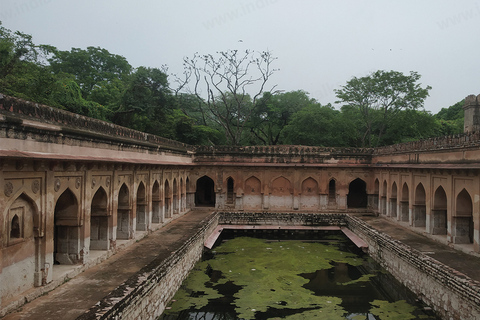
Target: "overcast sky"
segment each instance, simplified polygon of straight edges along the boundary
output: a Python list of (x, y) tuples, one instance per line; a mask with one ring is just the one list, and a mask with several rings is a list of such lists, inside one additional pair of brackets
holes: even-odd
[(274, 66), (280, 69), (270, 83), (278, 85), (277, 89), (288, 91), (305, 90), (322, 104), (335, 103), (334, 91), (354, 76), (361, 77), (379, 69), (400, 71), (407, 74), (412, 70), (422, 75), (421, 83), (432, 87), (424, 108), (434, 113), (459, 101), (469, 94), (480, 94), (480, 0), (406, 0), (402, 1), (380, 0), (170, 0), (0, 0), (0, 20), (6, 28), (32, 34), (35, 44), (50, 44), (62, 50), (98, 46), (125, 57), (134, 66), (160, 67), (167, 64), (171, 72), (181, 73), (183, 57), (199, 53), (213, 53), (230, 49), (270, 50), (277, 59)]

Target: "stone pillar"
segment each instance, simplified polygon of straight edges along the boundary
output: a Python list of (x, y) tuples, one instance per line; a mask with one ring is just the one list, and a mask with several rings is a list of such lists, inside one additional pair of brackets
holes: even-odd
[(474, 95), (470, 95), (465, 98), (465, 103), (463, 108), (464, 110), (464, 133), (472, 132), (476, 132), (480, 131), (480, 95), (476, 96)]

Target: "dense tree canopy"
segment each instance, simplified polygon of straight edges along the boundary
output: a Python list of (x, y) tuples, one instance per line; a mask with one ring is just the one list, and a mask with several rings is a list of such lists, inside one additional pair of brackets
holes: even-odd
[[(230, 145), (261, 145), (298, 144), (331, 147), (357, 147), (385, 145), (463, 132), (463, 101), (442, 110), (435, 116), (423, 110), (423, 102), (428, 94), (429, 86), (423, 87), (418, 83), (420, 75), (415, 72), (405, 75), (399, 72), (380, 70), (361, 78), (354, 77), (335, 92), (342, 105), (340, 110), (321, 104), (304, 91), (277, 92), (274, 85), (266, 86), (275, 71), (273, 64), (276, 59), (270, 52), (237, 51), (233, 50), (204, 55), (197, 54), (184, 60), (185, 71), (182, 79), (173, 75), (167, 76), (167, 68), (132, 67), (125, 58), (98, 47), (73, 48), (69, 51), (61, 51), (52, 46), (34, 44), (30, 35), (5, 29), (0, 22), (0, 93), (15, 96), (191, 144)], [(176, 85), (172, 88), (169, 79)]]
[(382, 139), (388, 126), (390, 126), (398, 113), (402, 110), (416, 110), (423, 107), (423, 103), (431, 87), (422, 88), (418, 82), (420, 75), (415, 72), (410, 72), (410, 75), (405, 75), (400, 72), (379, 70), (367, 76), (359, 78), (355, 77), (348, 81), (346, 85), (335, 91), (337, 96), (345, 107), (352, 108), (357, 111), (357, 116), (363, 121), (362, 134), (362, 146), (366, 146), (371, 147), (383, 144)]

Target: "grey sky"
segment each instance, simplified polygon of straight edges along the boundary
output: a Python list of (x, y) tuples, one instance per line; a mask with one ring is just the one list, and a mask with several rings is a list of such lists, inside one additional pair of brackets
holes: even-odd
[(403, 1), (383, 0), (244, 0), (135, 0), (0, 0), (0, 19), (6, 28), (31, 34), (35, 43), (52, 45), (64, 51), (76, 47), (98, 46), (125, 57), (134, 66), (160, 67), (166, 63), (172, 72), (181, 73), (183, 57), (198, 53), (214, 53), (221, 50), (235, 49), (270, 50), (278, 59), (274, 66), (280, 69), (269, 84), (278, 84), (277, 89), (288, 91), (302, 89), (323, 104), (336, 101), (333, 90), (344, 84), (354, 76), (363, 76), (377, 70), (416, 71), (422, 75), (421, 84), (433, 86), (424, 106), (434, 113), (459, 101), (469, 94), (480, 94), (480, 0), (407, 0)]

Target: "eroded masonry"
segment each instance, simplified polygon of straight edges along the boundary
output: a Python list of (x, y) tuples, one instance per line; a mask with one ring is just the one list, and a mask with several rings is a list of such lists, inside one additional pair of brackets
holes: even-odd
[(465, 106), (465, 134), (449, 136), (373, 149), (307, 147), (303, 146), (215, 147), (191, 146), (53, 108), (0, 95), (0, 231), (0, 303), (4, 312), (21, 304), (16, 299), (33, 287), (43, 287), (47, 290), (61, 283), (56, 266), (88, 266), (92, 258), (103, 252), (110, 254), (194, 208), (205, 207), (226, 212), (306, 213), (342, 213), (365, 211), (387, 216), (451, 245), (462, 245), (462, 249), (480, 253), (480, 96), (467, 96)]

